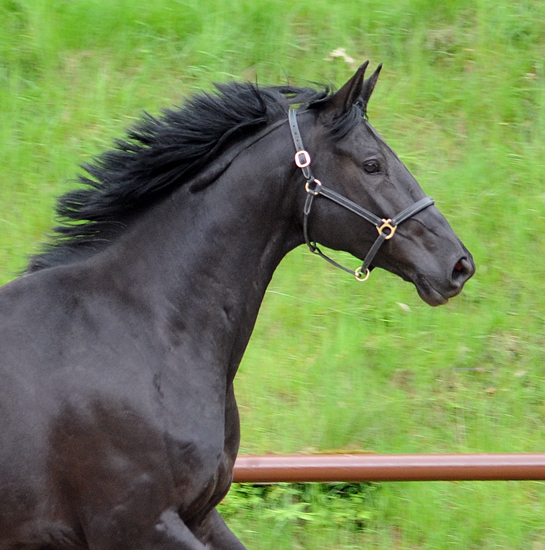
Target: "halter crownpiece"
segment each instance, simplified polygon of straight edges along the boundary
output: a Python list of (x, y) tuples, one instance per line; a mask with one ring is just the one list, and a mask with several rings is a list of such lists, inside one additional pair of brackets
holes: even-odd
[[(349, 273), (353, 274), (358, 281), (364, 281), (368, 279), (370, 274), (370, 264), (384, 242), (394, 237), (397, 227), (402, 223), (428, 207), (434, 204), (434, 200), (430, 197), (425, 197), (402, 211), (394, 217), (390, 219), (381, 218), (336, 192), (324, 186), (319, 180), (315, 178), (311, 169), (311, 157), (304, 147), (297, 120), (297, 109), (290, 109), (288, 113), (291, 133), (296, 151), (294, 159), (296, 166), (300, 168), (306, 180), (305, 188), (307, 192), (307, 196), (304, 207), (303, 231), (306, 244), (312, 252), (317, 254), (333, 265)], [(308, 219), (315, 197), (323, 196), (356, 214), (377, 227), (378, 236), (365, 257), (362, 266), (352, 270), (341, 265), (323, 253), (314, 241), (310, 239), (308, 227)]]

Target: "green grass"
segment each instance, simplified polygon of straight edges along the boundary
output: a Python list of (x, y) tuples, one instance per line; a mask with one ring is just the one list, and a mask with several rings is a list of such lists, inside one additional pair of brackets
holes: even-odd
[[(0, 282), (7, 282), (24, 266), (26, 256), (37, 248), (52, 225), (54, 198), (71, 187), (78, 165), (107, 148), (144, 109), (154, 113), (219, 80), (246, 79), (266, 84), (323, 82), (341, 85), (355, 67), (330, 53), (340, 47), (358, 63), (367, 59), (385, 66), (370, 108), (371, 121), (399, 154), (440, 207), (473, 254), (479, 270), (462, 295), (443, 308), (431, 309), (420, 301), (413, 287), (379, 270), (362, 286), (300, 248), (287, 257), (273, 279), (236, 383), (241, 412), (243, 453), (285, 453), (348, 449), (394, 453), (542, 451), (545, 446), (545, 294), (542, 289), (545, 269), (545, 6), (537, 0), (411, 1), (237, 0), (74, 1), (0, 0)], [(234, 529), (250, 548), (507, 549), (545, 549), (545, 485), (526, 482), (456, 483), (383, 483), (360, 495), (365, 521), (342, 521), (338, 500), (328, 501), (318, 489), (308, 490), (312, 500), (301, 505), (301, 494), (282, 487), (268, 500), (255, 500), (255, 492), (237, 488), (228, 498), (224, 509)]]

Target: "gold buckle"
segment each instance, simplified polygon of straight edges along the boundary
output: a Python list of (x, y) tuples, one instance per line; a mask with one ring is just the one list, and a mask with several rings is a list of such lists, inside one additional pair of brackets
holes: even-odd
[(385, 236), (385, 240), (387, 240), (391, 239), (394, 235), (397, 228), (398, 227), (391, 224), (391, 219), (382, 219), (383, 224), (380, 227), (376, 227), (378, 232), (381, 236), (385, 229), (387, 229), (391, 232)]
[[(298, 167), (302, 169), (307, 167), (310, 166), (311, 162), (311, 158), (309, 154), (306, 150), (301, 150), (296, 153), (294, 159), (295, 159), (295, 163)], [(302, 158), (304, 159), (300, 160), (300, 156), (304, 157)]]

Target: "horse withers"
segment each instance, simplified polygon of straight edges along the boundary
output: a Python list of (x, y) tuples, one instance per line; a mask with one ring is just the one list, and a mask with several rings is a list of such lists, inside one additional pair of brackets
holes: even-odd
[(79, 188), (59, 199), (58, 212), (63, 221), (45, 250), (31, 258), (26, 274), (0, 289), (0, 550), (25, 549), (156, 550), (243, 549), (214, 508), (228, 491), (239, 443), (239, 420), (232, 382), (249, 339), (266, 288), (279, 262), (290, 250), (306, 242), (312, 250), (337, 265), (319, 246), (348, 251), (364, 263), (352, 273), (363, 281), (374, 267), (382, 267), (413, 283), (424, 300), (434, 307), (457, 295), (474, 272), (473, 258), (403, 164), (367, 121), (367, 106), (380, 71), (365, 79), (365, 63), (338, 92), (292, 87), (263, 87), (238, 83), (217, 86), (217, 93), (200, 95), (156, 118), (146, 115), (116, 147), (87, 166)]

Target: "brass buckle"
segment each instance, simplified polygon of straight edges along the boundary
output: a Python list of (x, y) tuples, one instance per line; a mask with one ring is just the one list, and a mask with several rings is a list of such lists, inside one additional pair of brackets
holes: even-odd
[(394, 235), (397, 228), (398, 227), (391, 224), (391, 219), (382, 219), (383, 224), (379, 227), (376, 228), (378, 232), (381, 236), (386, 229), (390, 231), (385, 237), (385, 241), (391, 239)]
[(357, 281), (362, 282), (364, 282), (369, 278), (370, 274), (370, 270), (366, 268), (365, 274), (362, 274), (362, 267), (358, 267), (354, 272), (354, 275)]
[(297, 166), (302, 169), (307, 167), (310, 166), (311, 162), (311, 158), (309, 154), (306, 150), (301, 150), (296, 153), (294, 159)]

